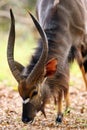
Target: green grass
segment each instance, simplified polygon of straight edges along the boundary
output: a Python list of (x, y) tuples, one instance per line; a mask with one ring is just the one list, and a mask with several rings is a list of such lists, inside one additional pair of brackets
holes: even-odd
[[(70, 77), (74, 77), (74, 79), (80, 79), (78, 78), (82, 77), (82, 74), (80, 69), (76, 61), (73, 61), (75, 62), (71, 65), (70, 70)], [(72, 78), (70, 78), (70, 86), (74, 86), (75, 85), (75, 81), (72, 80)], [(76, 81), (77, 81), (78, 80), (76, 80)]]
[(77, 77), (81, 76), (81, 72), (79, 67), (76, 61), (71, 65), (71, 66), (70, 70), (71, 74), (76, 75), (76, 77)]

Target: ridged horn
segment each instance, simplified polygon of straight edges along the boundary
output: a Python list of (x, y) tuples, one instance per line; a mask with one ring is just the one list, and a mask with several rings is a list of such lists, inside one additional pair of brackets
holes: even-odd
[[(15, 19), (11, 8), (10, 10), (11, 24), (9, 36), (8, 40), (7, 53), (7, 60), (11, 71), (13, 75), (18, 82), (19, 83), (22, 79), (21, 74), (16, 65), (16, 62), (14, 60), (14, 51), (15, 37)], [(21, 67), (21, 64), (20, 65)]]
[(43, 46), (42, 53), (38, 61), (33, 69), (29, 75), (26, 81), (27, 81), (28, 84), (31, 84), (37, 81), (40, 77), (44, 70), (44, 66), (46, 62), (48, 54), (48, 42), (47, 37), (45, 33), (39, 23), (33, 15), (29, 12), (29, 14), (31, 17), (39, 33), (41, 37), (43, 42), (42, 41)]

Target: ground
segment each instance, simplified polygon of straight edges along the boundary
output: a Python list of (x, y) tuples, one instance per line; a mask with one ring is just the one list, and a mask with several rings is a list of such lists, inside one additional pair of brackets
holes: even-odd
[(1, 84), (0, 87), (0, 130), (39, 130), (37, 129), (42, 130), (87, 130), (87, 91), (85, 90), (85, 86), (81, 77), (76, 79), (74, 76), (72, 79), (73, 82), (76, 82), (72, 85), (71, 83), (70, 88), (70, 93), (71, 111), (69, 115), (65, 114), (64, 117), (62, 124), (56, 124), (55, 122), (56, 114), (56, 110), (54, 104), (53, 106), (53, 101), (52, 103), (47, 105), (45, 110), (46, 112), (47, 118), (43, 118), (45, 117), (39, 112), (35, 118), (34, 122), (31, 124), (26, 124), (22, 123), (21, 119), (22, 107), (22, 102), (21, 98), (18, 93), (18, 92), (14, 90), (10, 87), (8, 87), (5, 85)]

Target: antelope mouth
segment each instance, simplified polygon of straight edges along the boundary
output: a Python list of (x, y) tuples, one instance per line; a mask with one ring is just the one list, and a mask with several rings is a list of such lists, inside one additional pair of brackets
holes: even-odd
[(23, 123), (28, 124), (28, 123), (31, 124), (34, 120), (34, 118), (24, 117), (23, 116), (22, 121)]

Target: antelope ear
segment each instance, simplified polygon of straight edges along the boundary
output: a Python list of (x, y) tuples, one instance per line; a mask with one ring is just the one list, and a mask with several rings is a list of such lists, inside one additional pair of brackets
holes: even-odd
[(53, 59), (49, 60), (45, 67), (46, 71), (45, 77), (52, 76), (54, 75), (57, 69), (57, 62), (58, 62), (56, 58), (51, 58)]

